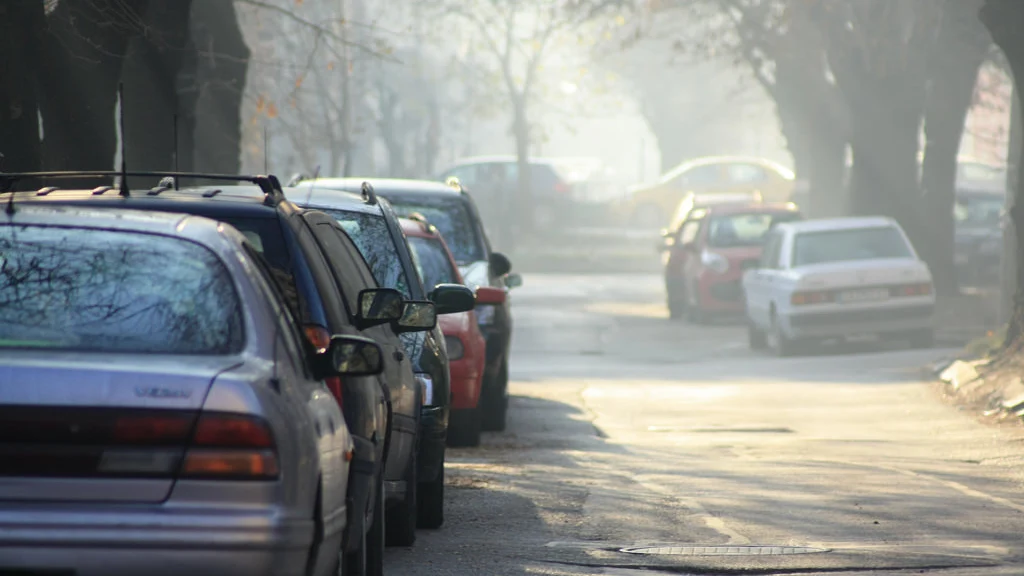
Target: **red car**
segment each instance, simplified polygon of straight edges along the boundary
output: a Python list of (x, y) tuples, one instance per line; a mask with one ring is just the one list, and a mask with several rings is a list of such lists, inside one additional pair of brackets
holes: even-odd
[(718, 315), (742, 313), (744, 304), (741, 282), (744, 270), (758, 265), (761, 255), (764, 236), (775, 224), (803, 219), (794, 204), (759, 204), (723, 204), (695, 210), (680, 228), (677, 244), (673, 247), (667, 268), (675, 272), (677, 278), (673, 284), (677, 293), (670, 294), (670, 298), (683, 304), (686, 316), (692, 322), (703, 323)]
[[(486, 359), (486, 342), (479, 328), (474, 310), (462, 313), (441, 315), (437, 320), (444, 336), (449, 364), (451, 392), (451, 409), (448, 430), (448, 444), (452, 446), (477, 446), (480, 440), (481, 422), (479, 402)], [(401, 218), (401, 226), (410, 248), (410, 253), (424, 285), (429, 290), (436, 285), (448, 283), (465, 284), (457, 265), (446, 243), (436, 228), (421, 219)], [(476, 289), (477, 304), (504, 304), (506, 297), (505, 290), (482, 286)]]

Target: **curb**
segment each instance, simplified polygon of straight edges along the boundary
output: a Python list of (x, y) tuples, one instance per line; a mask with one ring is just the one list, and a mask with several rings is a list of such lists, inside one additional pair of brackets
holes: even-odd
[(1004, 417), (1013, 417), (1024, 419), (1024, 379), (1020, 376), (994, 373), (994, 379), (979, 373), (979, 368), (988, 362), (987, 358), (973, 360), (958, 360), (937, 362), (927, 368), (931, 375), (945, 385), (950, 393), (965, 400), (971, 397), (970, 404), (981, 400), (984, 416), (991, 416), (1000, 414)]

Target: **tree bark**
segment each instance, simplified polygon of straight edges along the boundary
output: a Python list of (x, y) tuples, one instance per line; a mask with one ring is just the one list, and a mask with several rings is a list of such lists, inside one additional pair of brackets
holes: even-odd
[[(41, 46), (44, 41), (45, 18), (43, 4), (35, 0), (17, 0), (0, 4), (0, 136), (1, 150), (0, 171), (13, 172), (35, 171), (41, 168), (41, 145), (39, 129), (39, 109), (36, 85), (34, 76), (41, 65), (37, 60), (35, 47)], [(21, 182), (22, 187), (34, 186), (38, 183)]]
[(976, 14), (980, 3), (963, 0), (947, 0), (929, 75), (931, 79), (924, 119), (926, 141), (921, 184), (924, 210), (928, 224), (921, 232), (924, 242), (918, 245), (929, 266), (939, 295), (952, 295), (959, 292), (954, 261), (955, 235), (953, 216), (958, 156), (966, 118), (976, 88), (978, 72), (987, 55), (991, 41), (983, 26), (977, 20)]
[[(175, 2), (153, 2), (144, 11), (145, 34), (132, 39), (129, 44), (122, 74), (125, 94), (125, 120), (124, 133), (129, 151), (129, 168), (137, 170), (172, 170), (176, 166), (183, 171), (192, 171), (196, 99), (198, 88), (195, 84), (196, 55), (189, 28), (192, 0), (179, 0)], [(177, 144), (174, 137), (176, 114), (178, 137)]]
[[(1010, 134), (1007, 158), (1007, 178), (1006, 185), (1007, 195), (1005, 209), (1010, 210), (1016, 201), (1016, 192), (1020, 175), (1020, 163), (1024, 149), (1024, 120), (1021, 107), (1020, 92), (1014, 87), (1011, 99)], [(1014, 299), (1018, 286), (1017, 281), (1017, 237), (1014, 225), (1003, 225), (1003, 241), (1000, 290), (1000, 323), (1008, 323), (1013, 316)]]
[[(129, 38), (139, 32), (139, 15), (147, 3), (143, 0), (61, 0), (48, 18), (49, 37), (40, 47), (44, 63), (38, 70), (44, 138), (43, 143), (44, 168), (50, 170), (111, 170), (113, 166), (118, 139), (114, 116), (117, 103), (117, 87)], [(91, 187), (97, 185), (96, 179), (62, 180), (61, 185), (67, 187)]]
[(240, 169), (241, 119), (241, 103), (247, 75), (250, 53), (238, 24), (233, 2), (229, 0), (203, 0), (193, 4), (191, 25), (193, 41), (199, 52), (199, 61), (197, 69), (197, 83), (200, 89), (196, 105), (193, 165), (197, 172), (238, 173)]
[[(1016, 0), (987, 0), (979, 14), (983, 23), (989, 31), (993, 40), (1003, 50), (1014, 77), (1015, 91), (1019, 96), (1024, 80), (1024, 36), (1019, 35), (1019, 28), (1024, 22), (1024, 4)], [(1021, 337), (1024, 332), (1024, 268), (1018, 261), (1016, 267), (1016, 287), (1012, 312), (1004, 342), (1004, 349), (1015, 350), (1019, 347)], [(1015, 199), (1010, 215), (1016, 241), (1015, 254), (1024, 254), (1024, 194), (1021, 193), (1024, 186), (1024, 178), (1017, 177), (1013, 194)], [(1024, 157), (1011, 158), (1012, 171), (1017, 171), (1024, 161)]]

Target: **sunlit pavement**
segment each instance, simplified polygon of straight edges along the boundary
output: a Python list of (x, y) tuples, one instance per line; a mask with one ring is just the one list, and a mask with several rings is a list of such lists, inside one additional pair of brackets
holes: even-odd
[[(510, 426), (506, 433), (486, 435), (482, 448), (450, 451), (447, 524), (437, 532), (421, 532), (415, 550), (389, 549), (387, 569), (391, 574), (719, 574), (751, 569), (760, 574), (815, 573), (872, 574), (938, 573), (956, 575), (1024, 574), (1020, 534), (1024, 533), (1024, 435), (1017, 428), (987, 428), (943, 401), (932, 384), (920, 381), (921, 367), (951, 352), (947, 350), (889, 350), (868, 344), (853, 351), (826, 350), (806, 357), (778, 359), (747, 351), (745, 329), (735, 322), (701, 328), (667, 320), (658, 277), (526, 276), (526, 285), (514, 293), (516, 317)], [(659, 554), (625, 553), (623, 548), (664, 547)]]

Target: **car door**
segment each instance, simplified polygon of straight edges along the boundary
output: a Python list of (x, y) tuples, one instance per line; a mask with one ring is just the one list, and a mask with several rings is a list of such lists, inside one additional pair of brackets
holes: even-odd
[(771, 292), (781, 251), (782, 236), (776, 229), (767, 234), (764, 248), (758, 268), (748, 272), (744, 279), (744, 285), (749, 318), (759, 327), (768, 327), (770, 305), (772, 298)]

